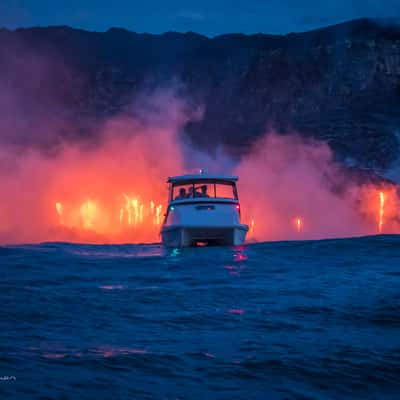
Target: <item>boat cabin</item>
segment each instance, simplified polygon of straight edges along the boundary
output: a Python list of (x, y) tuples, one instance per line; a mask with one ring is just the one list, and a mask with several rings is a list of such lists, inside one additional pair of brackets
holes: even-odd
[(201, 173), (202, 174), (185, 175), (173, 177), (169, 177), (168, 181), (169, 185), (169, 203), (181, 202), (214, 201), (218, 202), (223, 201), (238, 202), (238, 197), (236, 183), (239, 177), (233, 176), (214, 175)]

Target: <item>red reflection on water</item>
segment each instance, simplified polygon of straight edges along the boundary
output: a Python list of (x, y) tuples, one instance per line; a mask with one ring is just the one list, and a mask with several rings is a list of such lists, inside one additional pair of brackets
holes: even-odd
[(246, 255), (242, 253), (237, 253), (239, 254), (235, 254), (234, 259), (234, 261), (238, 262), (247, 260), (249, 258)]
[(228, 310), (228, 313), (241, 315), (244, 314), (245, 311), (243, 309), (239, 309), (239, 308), (237, 309), (232, 309)]
[(242, 270), (243, 270), (247, 267), (244, 265), (238, 266), (234, 266), (228, 265), (223, 267), (225, 268), (224, 269), (228, 270), (230, 275), (235, 276), (240, 276)]
[(236, 249), (235, 250), (233, 258), (235, 262), (239, 262), (244, 261), (248, 259), (247, 255), (245, 253), (245, 246), (238, 246), (234, 248)]
[(99, 287), (100, 289), (107, 290), (120, 290), (125, 289), (125, 286), (121, 285), (103, 285)]
[(63, 358), (67, 356), (67, 354), (63, 353), (44, 353), (43, 356), (44, 358), (53, 359), (59, 359)]
[(145, 354), (148, 352), (144, 349), (136, 348), (113, 348), (105, 347), (103, 348), (96, 348), (93, 352), (100, 355), (104, 357), (113, 357), (122, 355), (137, 354)]

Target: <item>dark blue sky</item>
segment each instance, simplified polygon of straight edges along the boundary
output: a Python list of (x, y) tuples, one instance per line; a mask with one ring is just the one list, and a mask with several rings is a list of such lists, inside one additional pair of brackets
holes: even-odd
[(182, 31), (191, 30), (211, 36), (222, 33), (235, 32), (253, 33), (257, 32), (272, 33), (285, 33), (293, 31), (302, 31), (360, 17), (393, 17), (400, 18), (400, 0), (235, 0), (204, 0), (200, 1), (180, 0), (149, 0), (145, 1), (123, 0), (58, 0), (0, 0), (0, 25), (12, 28), (23, 26), (52, 25), (68, 25), (85, 29), (103, 31), (113, 26), (122, 27), (139, 32), (161, 33), (169, 30)]

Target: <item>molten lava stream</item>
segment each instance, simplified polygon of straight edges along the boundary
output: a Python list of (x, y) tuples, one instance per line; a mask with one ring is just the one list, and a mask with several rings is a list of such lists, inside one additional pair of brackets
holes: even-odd
[(58, 217), (57, 225), (63, 228), (62, 235), (66, 235), (69, 240), (83, 240), (91, 242), (105, 242), (109, 243), (128, 242), (155, 242), (159, 240), (158, 234), (160, 226), (162, 222), (162, 204), (156, 205), (155, 201), (141, 201), (141, 196), (135, 196), (124, 194), (121, 197), (123, 200), (122, 204), (110, 204), (105, 201), (93, 200), (91, 199), (82, 201), (66, 202), (56, 201), (55, 206), (56, 216)]
[(302, 230), (303, 222), (301, 218), (299, 217), (298, 216), (295, 220), (296, 229), (299, 234)]
[(381, 234), (383, 228), (385, 211), (385, 193), (381, 191), (380, 193), (379, 191), (379, 217), (378, 230)]
[(369, 232), (365, 232), (365, 234), (374, 233), (396, 234), (400, 233), (400, 199), (395, 185), (387, 185), (384, 187), (378, 187), (370, 185), (364, 189), (361, 198), (360, 213), (373, 224), (373, 229)]

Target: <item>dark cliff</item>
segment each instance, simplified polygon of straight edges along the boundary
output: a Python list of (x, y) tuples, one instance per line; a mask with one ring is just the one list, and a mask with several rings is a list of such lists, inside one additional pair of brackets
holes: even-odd
[[(90, 121), (119, 112), (140, 93), (150, 88), (177, 82), (185, 97), (194, 103), (204, 105), (203, 120), (187, 124), (186, 131), (194, 143), (212, 150), (216, 144), (223, 143), (233, 154), (241, 154), (259, 136), (269, 129), (283, 134), (292, 131), (328, 142), (339, 159), (365, 167), (386, 168), (399, 156), (399, 145), (396, 133), (400, 126), (400, 27), (389, 21), (356, 20), (351, 22), (303, 33), (280, 36), (259, 34), (253, 35), (232, 34), (209, 38), (193, 33), (166, 33), (162, 35), (138, 34), (122, 29), (111, 29), (103, 33), (91, 32), (63, 27), (22, 29), (14, 31), (0, 30), (0, 79), (9, 86), (18, 88), (20, 70), (15, 66), (27, 63), (26, 48), (32, 54), (46, 54), (57, 60), (47, 72), (48, 79), (56, 84), (56, 89), (40, 83), (19, 88), (35, 98), (39, 112), (46, 112), (48, 104), (62, 111), (63, 118), (82, 121), (81, 135), (88, 134)], [(60, 135), (71, 135), (67, 128)]]

